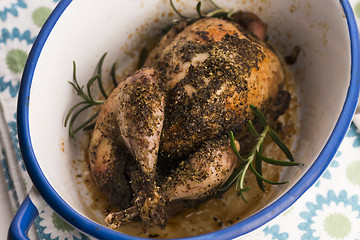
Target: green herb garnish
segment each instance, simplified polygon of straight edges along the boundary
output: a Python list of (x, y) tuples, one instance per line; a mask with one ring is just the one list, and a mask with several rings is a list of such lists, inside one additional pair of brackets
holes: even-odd
[[(273, 165), (282, 166), (295, 166), (300, 164), (295, 162), (293, 157), (290, 151), (267, 122), (264, 116), (259, 109), (252, 105), (249, 105), (252, 111), (259, 121), (263, 128), (261, 134), (257, 132), (252, 122), (248, 120), (248, 128), (251, 135), (257, 139), (257, 142), (254, 148), (249, 153), (248, 157), (244, 158), (242, 157), (236, 148), (235, 143), (234, 135), (232, 131), (230, 133), (230, 141), (231, 147), (236, 156), (240, 159), (240, 165), (236, 167), (234, 171), (227, 181), (218, 189), (219, 193), (225, 192), (235, 183), (235, 190), (239, 192), (243, 200), (247, 203), (246, 199), (244, 198), (243, 193), (249, 190), (251, 186), (245, 187), (244, 185), (244, 181), (247, 170), (250, 169), (254, 174), (256, 176), (258, 185), (263, 192), (264, 190), (263, 182), (273, 185), (277, 185), (289, 183), (287, 181), (283, 182), (275, 182), (265, 179), (262, 175), (262, 161)], [(272, 139), (279, 147), (284, 153), (290, 161), (282, 161), (273, 159), (266, 157), (262, 154), (264, 139), (268, 134)]]
[[(79, 130), (83, 129), (85, 130), (92, 129), (94, 125), (94, 121), (99, 114), (100, 110), (95, 113), (88, 119), (81, 123), (78, 127), (74, 128), (74, 124), (78, 116), (86, 110), (91, 107), (103, 104), (106, 100), (97, 99), (94, 98), (91, 91), (91, 88), (94, 82), (97, 82), (101, 93), (103, 98), (107, 99), (108, 96), (104, 89), (103, 85), (102, 76), (102, 66), (107, 53), (105, 53), (100, 59), (98, 63), (96, 75), (91, 78), (87, 83), (86, 88), (86, 93), (84, 90), (84, 86), (79, 86), (76, 75), (76, 65), (73, 61), (73, 82), (69, 82), (75, 90), (78, 96), (79, 96), (84, 100), (71, 107), (67, 114), (65, 118), (64, 126), (69, 126), (69, 136), (75, 140), (75, 135)], [(110, 72), (113, 82), (116, 87), (117, 84), (115, 74), (115, 68), (116, 64), (114, 64)]]
[(173, 8), (174, 11), (180, 18), (185, 19), (189, 21), (195, 21), (199, 19), (200, 18), (212, 17), (216, 17), (225, 19), (229, 20), (233, 20), (232, 16), (234, 13), (235, 12), (231, 9), (222, 8), (220, 7), (211, 0), (208, 1), (215, 7), (215, 10), (208, 12), (210, 13), (204, 14), (202, 13), (201, 8), (202, 2), (200, 1), (197, 3), (196, 8), (197, 13), (199, 17), (197, 18), (195, 18), (187, 17), (181, 14), (176, 8), (173, 2), (173, 0), (169, 0), (172, 8)]
[[(204, 14), (201, 9), (202, 2), (200, 0), (197, 4), (196, 7), (196, 11), (199, 17), (195, 18), (188, 17), (180, 13), (176, 8), (173, 2), (173, 0), (169, 0), (172, 8), (177, 15), (182, 19), (186, 20), (190, 22), (194, 22), (199, 19), (208, 17), (212, 17), (221, 18), (227, 20), (233, 20), (232, 16), (235, 12), (231, 9), (222, 8), (217, 5), (214, 1), (210, 0), (209, 1), (215, 8), (215, 10), (208, 12), (210, 13)], [(169, 31), (172, 26), (176, 24), (179, 20), (175, 19), (172, 24), (169, 25), (163, 28), (163, 32), (166, 33)]]

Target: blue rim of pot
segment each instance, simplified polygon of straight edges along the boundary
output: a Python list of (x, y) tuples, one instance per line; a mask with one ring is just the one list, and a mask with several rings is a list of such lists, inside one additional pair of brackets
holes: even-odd
[[(314, 163), (299, 181), (287, 192), (273, 203), (250, 217), (240, 222), (226, 228), (210, 233), (193, 237), (185, 238), (194, 240), (205, 239), (228, 239), (243, 235), (256, 229), (263, 225), (281, 213), (290, 206), (315, 183), (330, 163), (342, 141), (347, 131), (357, 104), (360, 89), (359, 85), (360, 73), (356, 66), (360, 66), (359, 35), (354, 15), (350, 4), (348, 0), (339, 0), (343, 8), (347, 20), (351, 45), (351, 78), (345, 102), (342, 111), (333, 131), (323, 149)], [(44, 45), (55, 24), (73, 0), (62, 0), (55, 9), (41, 30), (33, 46), (28, 58), (23, 75), (19, 92), (17, 114), (19, 142), (23, 158), (28, 172), (35, 186), (49, 206), (67, 221), (74, 226), (84, 232), (97, 238), (106, 239), (118, 238), (132, 240), (144, 238), (133, 237), (107, 228), (83, 216), (66, 203), (50, 184), (46, 178), (39, 165), (33, 150), (29, 128), (29, 111), (30, 91), (33, 77), (36, 66)]]

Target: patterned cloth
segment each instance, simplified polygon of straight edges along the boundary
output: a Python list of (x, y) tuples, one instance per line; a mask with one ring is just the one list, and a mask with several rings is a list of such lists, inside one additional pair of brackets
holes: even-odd
[[(307, 240), (318, 239), (360, 239), (360, 203), (359, 199), (360, 191), (360, 135), (352, 124), (346, 136), (330, 166), (314, 186), (309, 189), (291, 208), (264, 226), (252, 233), (239, 239), (270, 239), (274, 240), (297, 239)], [(0, 0), (0, 130), (0, 159), (1, 167), (4, 173), (13, 211), (15, 212), (30, 189), (32, 185), (21, 157), (17, 136), (16, 119), (16, 102), (21, 75), (30, 49), (41, 27), (59, 0)], [(49, 240), (56, 239), (61, 240), (90, 239), (85, 235), (81, 233), (65, 222), (50, 208), (46, 207), (35, 221), (34, 231), (29, 233), (31, 238), (45, 239)], [(351, 2), (358, 18), (360, 18), (360, 0), (352, 0)]]

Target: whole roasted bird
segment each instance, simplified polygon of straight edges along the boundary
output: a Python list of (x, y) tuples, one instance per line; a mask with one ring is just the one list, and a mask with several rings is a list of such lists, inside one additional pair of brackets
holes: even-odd
[(103, 106), (99, 115), (93, 132), (89, 149), (91, 172), (96, 183), (104, 192), (112, 205), (118, 207), (120, 211), (110, 213), (104, 221), (111, 227), (115, 228), (135, 217), (140, 218), (145, 224), (166, 226), (168, 208), (175, 202), (187, 199), (204, 199), (216, 193), (217, 187), (227, 180), (236, 166), (238, 161), (230, 146), (228, 132), (232, 130), (239, 141), (236, 145), (238, 149), (246, 140), (246, 122), (253, 119), (249, 105), (256, 106), (274, 120), (283, 113), (288, 106), (290, 97), (288, 93), (282, 90), (284, 75), (282, 64), (278, 56), (266, 41), (266, 29), (260, 19), (254, 14), (247, 12), (238, 12), (233, 15), (234, 22), (217, 18), (203, 18), (194, 22), (181, 21), (172, 27), (148, 56), (144, 66), (119, 84), (113, 91)]

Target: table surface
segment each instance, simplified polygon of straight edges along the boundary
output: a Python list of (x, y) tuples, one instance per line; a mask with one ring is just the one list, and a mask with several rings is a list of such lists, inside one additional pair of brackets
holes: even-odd
[(3, 171), (0, 171), (0, 211), (1, 215), (0, 220), (0, 239), (6, 239), (10, 221), (11, 221), (14, 215), (14, 214), (10, 206), (10, 201), (6, 185)]
[[(352, 125), (334, 160), (329, 168), (314, 186), (291, 208), (279, 217), (262, 227), (255, 237), (253, 234), (243, 239), (301, 239), (316, 239), (320, 237), (324, 239), (335, 239), (342, 236), (346, 239), (360, 239), (360, 232), (354, 230), (360, 227), (360, 206), (359, 202), (360, 184), (359, 174), (360, 170), (360, 136)], [(22, 168), (16, 140), (15, 108), (17, 91), (16, 84), (20, 79), (22, 69), (15, 65), (9, 73), (3, 69), (5, 58), (1, 56), (13, 49), (22, 49), (27, 54), (39, 30), (46, 19), (59, 0), (0, 0), (0, 100), (2, 107), (1, 112), (12, 112), (5, 117), (3, 125), (0, 125), (1, 133), (1, 148), (12, 147), (16, 150), (13, 156), (0, 156), (1, 165), (4, 171), (0, 171), (0, 239), (6, 239), (8, 228), (15, 210), (24, 197), (30, 186), (25, 186), (25, 193), (19, 193), (15, 198), (13, 188), (19, 188), (19, 181), (9, 180), (9, 172), (7, 164), (11, 161), (17, 162), (18, 168)], [(55, 223), (45, 219), (51, 218), (55, 219), (51, 209), (46, 209), (36, 224), (38, 231), (38, 238), (44, 239), (88, 239), (84, 235), (77, 233), (75, 229), (68, 228), (64, 229), (54, 228)], [(330, 215), (321, 214), (324, 208), (339, 218), (344, 217), (335, 211), (343, 212), (347, 214), (340, 228), (347, 229), (346, 221), (351, 221), (350, 230), (328, 230), (324, 226), (336, 223), (335, 219), (328, 223), (324, 219), (330, 219)], [(12, 75), (11, 84), (6, 86), (6, 96), (4, 96), (2, 85), (2, 76)], [(355, 10), (356, 15), (360, 18), (360, 0), (350, 0)], [(346, 179), (347, 183), (352, 186), (351, 190), (336, 182), (336, 178)], [(292, 225), (289, 219), (290, 213), (294, 217), (291, 221), (298, 221)], [(6, 138), (3, 133), (5, 128), (10, 138)], [(15, 55), (20, 62), (23, 60), (20, 55)], [(30, 182), (25, 176), (21, 181)], [(12, 106), (3, 104), (10, 101)], [(352, 169), (359, 170), (353, 174)], [(313, 231), (317, 227), (322, 230)], [(339, 229), (339, 225), (334, 228)]]

